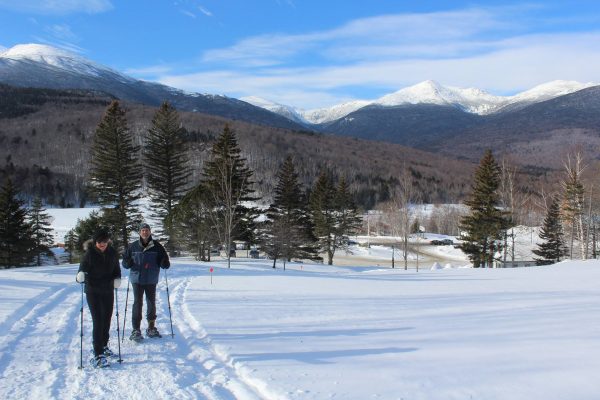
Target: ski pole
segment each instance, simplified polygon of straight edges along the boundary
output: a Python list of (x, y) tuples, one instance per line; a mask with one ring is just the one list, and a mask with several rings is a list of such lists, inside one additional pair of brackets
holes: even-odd
[(128, 284), (126, 294), (126, 303), (124, 317), (123, 335), (122, 336), (121, 341), (123, 341), (125, 336), (125, 331), (126, 319), (128, 302), (128, 298), (130, 283), (128, 278)]
[(172, 319), (171, 308), (169, 295), (169, 291), (167, 275), (167, 271), (165, 268), (165, 279), (167, 294), (168, 305), (170, 322), (172, 339), (174, 337)]
[(121, 342), (120, 336), (119, 317), (119, 313), (118, 296), (118, 292), (117, 288), (114, 288), (115, 294), (116, 312), (117, 324), (118, 344), (118, 355), (119, 357), (117, 361), (122, 364), (121, 351), (121, 346), (120, 348)]
[(81, 288), (81, 298), (80, 319), (80, 365), (79, 369), (83, 369), (83, 300), (84, 286), (84, 282), (80, 282)]

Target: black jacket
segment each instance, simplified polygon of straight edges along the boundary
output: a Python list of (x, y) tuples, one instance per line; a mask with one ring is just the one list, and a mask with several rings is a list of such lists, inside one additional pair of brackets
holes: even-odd
[(88, 247), (80, 263), (79, 271), (86, 272), (85, 285), (86, 292), (101, 293), (113, 292), (114, 287), (113, 282), (115, 278), (121, 278), (121, 272), (119, 264), (119, 257), (117, 252), (110, 244), (104, 252), (100, 252), (92, 242)]

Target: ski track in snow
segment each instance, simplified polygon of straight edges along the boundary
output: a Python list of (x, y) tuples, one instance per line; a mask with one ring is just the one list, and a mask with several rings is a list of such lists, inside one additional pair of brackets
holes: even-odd
[[(251, 378), (241, 365), (235, 364), (226, 353), (217, 351), (203, 328), (185, 306), (186, 290), (195, 277), (174, 278), (169, 284), (174, 336), (171, 337), (167, 296), (164, 280), (157, 285), (157, 326), (163, 335), (162, 339), (145, 338), (139, 345), (129, 340), (132, 298), (128, 300), (125, 339), (121, 344), (122, 365), (112, 358), (110, 368), (96, 370), (90, 366), (92, 325), (88, 307), (84, 299), (83, 371), (79, 370), (80, 362), (80, 326), (81, 286), (74, 284), (51, 284), (11, 313), (0, 325), (0, 330), (8, 333), (0, 344), (0, 398), (9, 399), (44, 398), (49, 399), (110, 399), (121, 398), (144, 399), (155, 398), (227, 400), (271, 400), (279, 397), (267, 393), (264, 384)], [(110, 347), (118, 353), (116, 318), (113, 312)], [(119, 324), (123, 326), (126, 288), (119, 291)], [(142, 331), (146, 328), (145, 305), (143, 310)]]

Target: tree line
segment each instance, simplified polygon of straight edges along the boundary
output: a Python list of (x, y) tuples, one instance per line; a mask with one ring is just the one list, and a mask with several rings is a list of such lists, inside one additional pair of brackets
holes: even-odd
[[(184, 137), (187, 133), (182, 127), (178, 113), (169, 103), (163, 103), (153, 117), (151, 125), (142, 143), (136, 143), (128, 127), (125, 112), (117, 101), (113, 101), (108, 107), (96, 130), (91, 148), (91, 165), (87, 183), (89, 192), (96, 197), (100, 207), (100, 212), (81, 222), (67, 235), (65, 246), (72, 253), (78, 252), (84, 242), (98, 226), (108, 227), (114, 234), (114, 245), (122, 250), (142, 219), (140, 197), (148, 198), (151, 218), (160, 226), (159, 234), (172, 254), (189, 253), (201, 260), (210, 260), (211, 249), (223, 247), (230, 263), (230, 251), (236, 240), (260, 247), (276, 264), (277, 260), (289, 261), (293, 259), (320, 259), (319, 253), (326, 253), (327, 263), (332, 264), (336, 250), (347, 246), (348, 236), (354, 234), (360, 226), (360, 219), (350, 189), (343, 178), (336, 182), (331, 171), (324, 169), (311, 188), (305, 189), (299, 183), (293, 156), (289, 156), (280, 167), (271, 203), (267, 208), (260, 208), (261, 200), (254, 189), (253, 173), (243, 155), (234, 132), (227, 124), (212, 146), (209, 157), (202, 165), (200, 172), (191, 170), (192, 161), (186, 148)], [(199, 183), (192, 184), (190, 177), (195, 173), (200, 175)]]

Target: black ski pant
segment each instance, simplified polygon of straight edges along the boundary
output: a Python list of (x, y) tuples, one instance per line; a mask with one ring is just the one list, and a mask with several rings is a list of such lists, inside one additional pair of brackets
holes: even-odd
[(132, 284), (134, 300), (132, 312), (132, 325), (133, 329), (140, 330), (142, 316), (143, 298), (145, 293), (146, 301), (146, 310), (147, 308), (146, 316), (148, 321), (156, 321), (156, 284), (150, 284), (144, 285), (133, 283)]
[(92, 318), (93, 326), (92, 334), (94, 355), (97, 356), (104, 352), (104, 347), (108, 345), (110, 327), (114, 301), (114, 295), (112, 291), (108, 292), (97, 292), (89, 291), (85, 294)]

